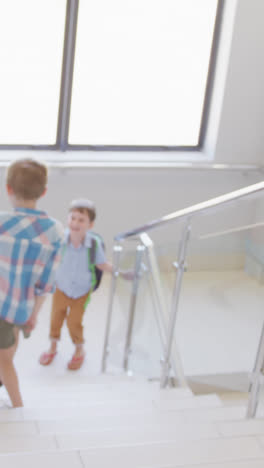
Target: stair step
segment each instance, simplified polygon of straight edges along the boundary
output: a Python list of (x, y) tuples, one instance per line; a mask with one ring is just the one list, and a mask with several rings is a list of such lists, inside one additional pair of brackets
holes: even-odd
[(202, 424), (198, 426), (194, 425), (177, 425), (161, 426), (144, 426), (140, 428), (129, 429), (123, 428), (116, 430), (111, 429), (107, 430), (93, 431), (91, 429), (87, 432), (80, 433), (77, 427), (77, 432), (65, 434), (55, 433), (57, 442), (60, 449), (86, 449), (90, 447), (104, 447), (130, 445), (152, 444), (166, 442), (193, 441), (198, 440), (219, 438), (219, 433), (214, 425)]
[[(31, 454), (26, 454), (0, 455), (0, 460), (2, 468), (17, 468), (18, 466), (21, 468), (35, 467), (42, 468), (56, 468), (60, 467), (67, 468), (88, 468), (92, 467), (84, 464), (78, 451), (68, 451), (66, 452), (54, 452)], [(232, 468), (263, 468), (264, 464), (264, 459), (250, 459), (249, 460), (232, 462), (233, 461), (225, 461), (222, 463), (213, 463), (198, 465), (197, 464), (179, 465), (172, 464), (164, 466), (164, 464), (160, 465), (151, 465), (155, 468)], [(142, 468), (142, 465), (138, 464), (133, 466), (133, 468)], [(110, 465), (109, 463), (108, 468), (112, 468), (119, 465)], [(144, 465), (144, 468), (151, 468), (150, 465)], [(131, 465), (123, 465), (128, 467), (131, 468)]]
[(55, 451), (57, 452), (52, 452), (32, 454), (27, 454), (19, 453), (21, 454), (4, 455), (0, 455), (0, 461), (1, 467), (6, 468), (29, 468), (33, 467), (42, 468), (84, 468), (83, 463), (78, 452), (74, 451), (61, 452)]
[(45, 408), (49, 409), (56, 408), (67, 409), (74, 408), (79, 409), (83, 412), (84, 408), (89, 408), (90, 414), (94, 413), (98, 414), (103, 411), (105, 413), (112, 412), (116, 412), (117, 409), (120, 410), (136, 411), (141, 410), (154, 409), (166, 411), (174, 411), (186, 409), (210, 408), (221, 407), (223, 406), (221, 400), (215, 395), (204, 395), (191, 398), (171, 400), (156, 400), (150, 396), (147, 398), (143, 398), (139, 397), (132, 400), (122, 400), (117, 399), (110, 401), (99, 401), (91, 399), (87, 395), (83, 395), (82, 398), (60, 398), (60, 396), (55, 396), (47, 398), (43, 395), (43, 397), (37, 396), (35, 395), (32, 399), (28, 395), (24, 400), (24, 410), (32, 409)]
[(256, 439), (252, 437), (235, 438), (227, 439), (211, 439), (190, 441), (182, 440), (163, 443), (164, 442), (148, 443), (142, 442), (139, 444), (130, 443), (122, 446), (122, 442), (114, 443), (110, 447), (97, 445), (97, 447), (89, 448), (89, 441), (83, 433), (81, 436), (64, 437), (60, 436), (56, 438), (51, 436), (23, 436), (1, 437), (0, 444), (0, 464), (6, 468), (8, 465), (3, 463), (3, 455), (8, 453), (12, 454), (10, 458), (14, 457), (15, 453), (21, 454), (24, 452), (39, 453), (39, 457), (43, 456), (43, 451), (50, 452), (56, 451), (56, 443), (58, 443), (57, 450), (64, 449), (71, 454), (75, 451), (80, 451), (80, 456), (84, 466), (96, 468), (122, 467), (131, 468), (145, 467), (158, 468), (165, 466), (178, 467), (192, 464), (205, 466), (204, 464), (229, 462), (245, 460), (260, 459), (264, 459), (264, 450)]
[(55, 437), (51, 435), (20, 435), (1, 435), (0, 442), (0, 453), (28, 452), (36, 452), (50, 450), (57, 450), (57, 443)]
[(118, 447), (107, 447), (103, 450), (97, 449), (80, 450), (80, 454), (85, 467), (101, 468), (118, 467), (135, 468), (141, 467), (158, 468), (167, 466), (176, 467), (183, 466), (192, 464), (197, 465), (203, 465), (213, 463), (220, 463), (239, 460), (264, 459), (264, 452), (256, 439), (243, 437), (243, 438), (221, 439), (203, 440), (191, 442), (154, 444)]
[(245, 418), (246, 409), (242, 406), (228, 407), (185, 409), (180, 409), (173, 411), (160, 411), (156, 409), (142, 410), (115, 408), (105, 406), (100, 408), (86, 407), (82, 408), (70, 407), (66, 409), (62, 407), (46, 408), (37, 408), (2, 409), (0, 411), (0, 422), (23, 421), (52, 421), (57, 419), (58, 421), (69, 420), (89, 420), (95, 426), (99, 424), (102, 426), (102, 421), (105, 421), (106, 427), (113, 424), (113, 426), (122, 424), (127, 421), (139, 424), (139, 421), (155, 421), (172, 421), (176, 420), (181, 422), (204, 421), (214, 421), (237, 420)]
[(212, 408), (224, 406), (221, 401), (216, 395), (204, 395), (192, 398), (169, 400), (167, 401), (151, 395), (144, 397), (138, 395), (132, 399), (127, 400), (117, 398), (108, 400), (102, 397), (104, 399), (90, 398), (90, 395), (83, 394), (77, 398), (72, 396), (60, 397), (60, 395), (50, 395), (47, 397), (34, 394), (33, 397), (27, 394), (24, 398), (25, 409), (40, 408), (90, 408), (91, 412), (99, 411), (113, 411), (116, 409), (132, 410), (147, 409), (151, 409), (155, 408), (159, 410), (170, 411), (175, 411), (183, 409), (200, 408)]
[[(144, 440), (144, 434), (147, 434), (147, 437), (159, 435), (167, 437), (174, 437), (176, 433), (181, 439), (189, 437), (193, 439), (219, 437), (220, 433), (216, 425), (210, 422), (193, 422), (188, 424), (172, 420), (161, 421), (155, 419), (144, 421), (144, 418), (139, 418), (137, 421), (128, 419), (121, 421), (117, 425), (115, 421), (98, 421), (96, 426), (93, 424), (91, 429), (91, 420), (65, 421), (37, 421), (36, 425), (40, 434), (77, 434), (85, 432), (92, 437), (108, 437), (111, 430), (117, 438), (119, 433), (122, 439), (124, 433), (131, 434), (131, 437), (134, 437), (134, 433), (139, 434), (144, 433), (140, 440)], [(14, 425), (17, 423), (10, 423)], [(4, 432), (4, 424), (3, 429)]]
[(247, 435), (245, 436), (254, 435), (260, 435), (264, 434), (264, 420), (256, 419), (252, 419), (248, 420), (236, 421), (218, 423), (217, 425), (219, 432), (222, 436), (228, 437), (235, 436), (240, 436)]
[[(177, 468), (263, 468), (264, 464), (264, 459), (260, 460), (251, 460), (251, 459), (247, 461), (229, 462), (217, 463), (202, 465), (202, 467), (197, 467), (197, 465), (188, 465), (188, 467), (184, 466), (177, 466)], [(176, 468), (175, 466), (173, 467), (169, 467), (172, 468)]]
[(0, 439), (2, 436), (13, 435), (35, 435), (39, 434), (39, 429), (37, 423), (33, 422), (7, 422), (3, 423), (0, 423)]
[[(60, 401), (64, 399), (85, 399), (93, 401), (99, 401), (130, 400), (134, 401), (135, 399), (142, 400), (151, 398), (157, 400), (172, 400), (193, 398), (193, 394), (189, 391), (180, 389), (161, 390), (158, 388), (154, 388), (150, 386), (149, 388), (137, 389), (117, 389), (94, 391), (85, 388), (81, 390), (78, 386), (76, 389), (66, 388), (62, 389), (55, 387), (49, 387), (49, 389), (24, 387), (21, 387), (22, 394), (24, 395), (24, 398), (31, 399), (45, 398), (45, 400), (58, 398)], [(7, 394), (4, 390), (2, 394), (7, 396)]]

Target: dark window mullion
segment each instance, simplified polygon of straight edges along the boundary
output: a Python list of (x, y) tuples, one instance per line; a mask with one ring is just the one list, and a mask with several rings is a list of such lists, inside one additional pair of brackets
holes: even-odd
[(56, 145), (60, 150), (65, 151), (67, 147), (68, 140), (70, 113), (72, 89), (75, 50), (77, 26), (79, 0), (67, 0), (67, 8), (65, 28), (64, 47), (63, 55), (62, 72), (61, 83), (60, 98), (58, 118), (57, 136)]
[(214, 30), (212, 46), (209, 65), (208, 72), (206, 88), (200, 129), (199, 140), (199, 146), (203, 147), (208, 124), (209, 114), (212, 95), (215, 74), (216, 68), (217, 54), (218, 54), (220, 38), (222, 22), (224, 8), (225, 6), (225, 0), (218, 0), (218, 4), (217, 9), (215, 25)]

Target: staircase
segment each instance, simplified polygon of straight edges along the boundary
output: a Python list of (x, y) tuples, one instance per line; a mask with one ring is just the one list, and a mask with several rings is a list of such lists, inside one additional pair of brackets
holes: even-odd
[[(222, 399), (214, 394), (194, 396), (189, 389), (172, 389), (160, 390), (159, 384), (143, 380), (117, 376), (86, 377), (62, 375), (64, 376), (47, 379), (24, 379), (21, 384), (25, 407), (17, 409), (8, 409), (3, 402), (0, 411), (0, 468), (22, 468), (26, 467), (51, 468), (174, 468), (178, 467), (193, 468), (199, 466), (203, 468), (264, 468), (264, 419), (245, 420), (246, 399)], [(0, 398), (2, 402), (7, 399), (4, 388), (0, 392)], [(262, 407), (259, 414), (263, 414)]]

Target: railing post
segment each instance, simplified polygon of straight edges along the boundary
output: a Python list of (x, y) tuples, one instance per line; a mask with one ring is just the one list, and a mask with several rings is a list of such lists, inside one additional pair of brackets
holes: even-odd
[(161, 387), (164, 388), (167, 384), (169, 376), (170, 368), (170, 363), (172, 346), (173, 342), (176, 319), (182, 281), (183, 276), (185, 268), (185, 262), (188, 242), (190, 234), (190, 222), (188, 219), (184, 228), (182, 237), (179, 248), (178, 261), (178, 270), (174, 289), (173, 294), (171, 310), (168, 327), (168, 334), (164, 360), (162, 367), (161, 380)]
[(117, 278), (119, 275), (119, 268), (121, 253), (123, 249), (121, 245), (114, 245), (113, 250), (113, 272), (111, 280), (110, 290), (106, 324), (104, 343), (101, 367), (101, 371), (102, 373), (106, 371), (106, 365), (107, 357), (109, 353), (109, 338), (111, 323), (113, 309), (113, 305), (114, 297), (116, 289)]
[(263, 325), (260, 339), (254, 367), (252, 374), (252, 378), (250, 388), (249, 394), (249, 398), (246, 417), (250, 418), (255, 417), (258, 404), (259, 396), (260, 384), (260, 374), (262, 373), (264, 366), (264, 325)]
[[(148, 234), (142, 233), (140, 237), (143, 244), (146, 248), (148, 264), (148, 267), (151, 274), (150, 281), (150, 285), (152, 290), (154, 306), (156, 313), (156, 317), (161, 340), (162, 348), (164, 355), (166, 351), (166, 344), (168, 332), (167, 322), (168, 318), (165, 312), (167, 308), (164, 298), (158, 263), (154, 249), (154, 245), (151, 239)], [(172, 364), (174, 372), (178, 379), (181, 386), (186, 388), (187, 384), (183, 371), (180, 355), (176, 346), (174, 342), (173, 347), (173, 353)]]
[(136, 304), (139, 285), (141, 274), (141, 270), (142, 258), (145, 248), (143, 245), (138, 245), (136, 251), (136, 257), (134, 273), (130, 303), (128, 321), (127, 329), (126, 334), (124, 351), (123, 364), (123, 369), (128, 372), (128, 365), (129, 357), (131, 350), (131, 344), (132, 336), (134, 321)]

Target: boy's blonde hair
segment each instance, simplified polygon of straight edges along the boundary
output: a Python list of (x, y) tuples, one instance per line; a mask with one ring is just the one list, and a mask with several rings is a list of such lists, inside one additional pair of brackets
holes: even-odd
[(32, 159), (21, 159), (16, 161), (10, 165), (7, 171), (6, 183), (13, 191), (15, 196), (20, 199), (27, 200), (36, 200), (41, 197), (44, 192), (46, 188), (47, 182), (47, 168), (44, 164)]
[(70, 203), (69, 212), (75, 211), (79, 211), (81, 213), (85, 213), (88, 215), (90, 222), (94, 221), (96, 217), (96, 211), (94, 202), (90, 200), (82, 198), (83, 199), (78, 199), (74, 200)]

